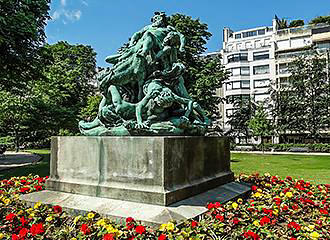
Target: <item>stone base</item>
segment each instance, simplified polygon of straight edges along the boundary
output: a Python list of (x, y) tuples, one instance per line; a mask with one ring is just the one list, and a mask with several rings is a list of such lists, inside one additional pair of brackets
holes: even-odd
[(53, 137), (52, 141), (50, 178), (46, 184), (48, 190), (79, 194), (88, 196), (114, 199), (166, 206), (232, 181), (234, 177), (230, 169), (229, 139), (222, 137), (154, 137), (149, 137)]
[(84, 214), (91, 211), (94, 211), (115, 221), (124, 224), (127, 217), (131, 217), (142, 222), (144, 224), (154, 227), (158, 227), (162, 224), (173, 220), (179, 222), (179, 223), (188, 219), (193, 218), (207, 211), (206, 205), (210, 202), (219, 202), (223, 203), (245, 195), (249, 193), (251, 187), (247, 185), (236, 182), (231, 182), (203, 193), (167, 206), (163, 206), (119, 200), (87, 196), (47, 190), (41, 192), (37, 192), (25, 195), (21, 195), (21, 200), (25, 201), (30, 205), (39, 202), (50, 205), (60, 205), (65, 210), (74, 215)]

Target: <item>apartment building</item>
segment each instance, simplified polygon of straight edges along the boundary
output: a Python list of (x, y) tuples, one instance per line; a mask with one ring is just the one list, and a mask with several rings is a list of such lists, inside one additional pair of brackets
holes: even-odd
[(222, 112), (222, 122), (224, 130), (228, 131), (230, 127), (227, 122), (234, 109), (233, 103), (238, 99), (245, 100), (250, 99), (255, 102), (265, 101), (270, 96), (269, 91), (270, 85), (277, 90), (282, 84), (286, 84), (289, 74), (288, 67), (290, 63), (296, 56), (310, 54), (314, 53), (311, 48), (325, 54), (329, 54), (330, 44), (330, 26), (326, 25), (308, 25), (300, 27), (283, 29), (279, 30), (278, 20), (273, 19), (271, 26), (260, 27), (246, 30), (234, 31), (229, 28), (223, 28), (223, 47), (221, 51), (222, 59), (224, 66), (231, 74), (229, 78), (224, 84), (223, 88), (219, 93), (227, 100), (220, 108)]

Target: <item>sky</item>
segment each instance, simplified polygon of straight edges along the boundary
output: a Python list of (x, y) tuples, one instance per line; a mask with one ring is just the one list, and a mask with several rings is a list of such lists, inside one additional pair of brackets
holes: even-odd
[(315, 17), (323, 15), (330, 15), (330, 0), (218, 0), (52, 0), (50, 14), (52, 18), (48, 23), (46, 27), (47, 42), (51, 44), (61, 41), (66, 41), (72, 44), (81, 44), (90, 45), (97, 52), (97, 65), (104, 67), (108, 65), (104, 60), (106, 56), (114, 54), (134, 33), (150, 23), (150, 19), (155, 11), (164, 11), (168, 15), (179, 13), (191, 16), (195, 19), (199, 18), (201, 22), (208, 24), (209, 30), (213, 35), (206, 45), (208, 52), (218, 51), (222, 46), (222, 28), (229, 27), (235, 31), (262, 26), (271, 26), (275, 14), (280, 18), (284, 18), (288, 20), (302, 19), (306, 22)]

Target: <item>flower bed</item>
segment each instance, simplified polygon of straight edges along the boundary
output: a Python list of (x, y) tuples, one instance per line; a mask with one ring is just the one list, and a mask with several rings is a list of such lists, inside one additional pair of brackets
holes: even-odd
[(283, 180), (267, 174), (261, 176), (257, 175), (241, 175), (238, 180), (253, 184), (251, 197), (245, 200), (239, 199), (234, 202), (229, 202), (223, 205), (219, 203), (209, 203), (207, 207), (209, 211), (197, 219), (191, 220), (179, 225), (172, 223), (163, 224), (159, 229), (154, 230), (140, 224), (131, 218), (126, 218), (126, 224), (119, 225), (93, 212), (88, 213), (84, 216), (71, 216), (64, 212), (60, 206), (51, 207), (38, 203), (31, 209), (19, 200), (19, 195), (42, 190), (46, 179), (37, 176), (19, 177), (1, 181), (0, 188), (0, 239), (88, 239), (157, 239), (161, 240), (170, 239), (302, 239), (330, 239), (329, 203), (329, 185), (314, 185), (302, 180), (292, 180), (290, 176)]

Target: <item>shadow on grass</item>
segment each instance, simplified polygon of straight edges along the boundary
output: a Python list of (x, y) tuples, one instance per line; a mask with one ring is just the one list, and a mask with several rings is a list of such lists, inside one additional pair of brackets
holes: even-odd
[(231, 159), (230, 162), (242, 162), (240, 160), (236, 159)]
[(48, 154), (37, 154), (42, 157), (41, 161), (38, 162), (31, 165), (14, 168), (0, 171), (0, 180), (6, 179), (10, 179), (12, 177), (26, 176), (30, 174), (34, 175), (38, 175), (43, 177), (49, 175), (49, 168), (50, 154), (46, 153)]

